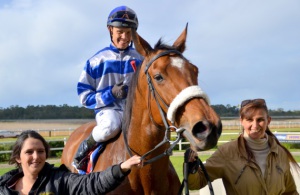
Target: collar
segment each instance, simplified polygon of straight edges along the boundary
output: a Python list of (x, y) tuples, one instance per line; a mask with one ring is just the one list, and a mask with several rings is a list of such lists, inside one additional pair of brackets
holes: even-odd
[[(241, 156), (246, 159), (248, 159), (247, 156), (247, 154), (245, 144), (245, 137), (244, 139), (243, 134), (242, 134), (238, 137), (237, 144), (238, 142), (241, 147), (240, 150), (238, 150), (240, 156)], [(279, 151), (278, 147), (279, 147), (277, 143), (276, 142), (275, 138), (269, 135), (268, 136), (268, 144), (270, 148), (270, 153), (274, 153), (277, 157), (278, 153), (278, 149)]]
[(244, 139), (246, 140), (247, 144), (248, 145), (250, 149), (257, 150), (257, 151), (267, 149), (265, 148), (269, 148), (268, 139), (269, 136), (266, 133), (264, 137), (265, 138), (259, 139), (253, 139), (246, 133), (244, 133)]
[[(18, 180), (24, 176), (24, 174), (22, 170), (20, 169), (15, 169), (5, 174), (6, 179), (7, 178), (6, 182), (7, 180), (6, 184), (8, 187), (14, 185)], [(46, 162), (44, 166), (40, 172), (38, 176), (39, 179), (44, 177), (48, 175), (46, 174), (50, 174), (49, 172), (54, 165), (50, 165), (50, 164)]]
[(24, 176), (23, 171), (19, 169), (15, 169), (5, 174), (5, 176), (7, 180), (6, 179), (6, 184), (4, 184), (8, 187), (13, 186), (18, 180)]
[(123, 50), (121, 50), (117, 48), (113, 45), (113, 43), (110, 44), (110, 49), (117, 53), (125, 52), (129, 51), (132, 47), (132, 41), (127, 48)]

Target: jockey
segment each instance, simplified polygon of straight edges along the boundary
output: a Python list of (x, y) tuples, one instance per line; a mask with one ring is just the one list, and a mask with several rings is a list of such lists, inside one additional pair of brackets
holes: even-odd
[(95, 148), (99, 143), (103, 143), (115, 137), (121, 130), (121, 125), (127, 94), (128, 86), (135, 71), (137, 66), (141, 65), (143, 58), (132, 46), (132, 29), (137, 30), (138, 26), (138, 19), (136, 14), (133, 10), (126, 6), (119, 6), (112, 10), (109, 15), (107, 21), (107, 27), (110, 34), (111, 43), (110, 46), (104, 48), (99, 51), (89, 59), (88, 59), (79, 79), (77, 90), (81, 104), (87, 108), (95, 110), (95, 117), (97, 124), (92, 131), (91, 135), (81, 143), (74, 158), (74, 165), (77, 169), (84, 170), (86, 169), (86, 162), (85, 158), (91, 150)]

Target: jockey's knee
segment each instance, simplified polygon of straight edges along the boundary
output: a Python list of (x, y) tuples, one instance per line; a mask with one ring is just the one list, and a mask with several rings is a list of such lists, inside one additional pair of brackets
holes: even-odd
[(110, 139), (114, 138), (120, 131), (121, 130), (120, 127), (113, 127), (109, 128), (109, 127), (104, 128), (101, 126), (95, 126), (92, 132), (92, 135), (95, 141), (98, 142), (104, 142), (109, 140)]
[(94, 127), (92, 134), (93, 137), (96, 142), (103, 142), (107, 141), (112, 138), (113, 138), (120, 132), (122, 119), (122, 113), (121, 111), (111, 110), (102, 110), (104, 111), (100, 111), (96, 116), (97, 126)]

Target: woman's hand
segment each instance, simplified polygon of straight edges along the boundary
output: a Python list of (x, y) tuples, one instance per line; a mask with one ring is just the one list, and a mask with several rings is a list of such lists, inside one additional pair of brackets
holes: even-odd
[(198, 153), (195, 151), (191, 149), (187, 149), (188, 155), (188, 171), (191, 175), (192, 174), (196, 173), (198, 169), (200, 164), (198, 156)]
[(141, 162), (140, 156), (135, 155), (133, 156), (127, 160), (122, 163), (121, 164), (120, 166), (122, 171), (125, 172), (126, 172), (132, 168), (132, 166), (140, 166)]
[(198, 157), (198, 153), (195, 151), (191, 149), (189, 151), (188, 162), (192, 162), (196, 161)]

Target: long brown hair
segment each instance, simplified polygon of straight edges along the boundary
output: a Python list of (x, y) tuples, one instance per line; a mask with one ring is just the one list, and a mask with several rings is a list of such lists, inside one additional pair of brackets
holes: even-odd
[(25, 130), (27, 131), (23, 131), (16, 141), (14, 145), (13, 144), (12, 153), (9, 162), (9, 164), (15, 164), (17, 168), (21, 168), (21, 166), (17, 161), (16, 159), (20, 158), (20, 154), (24, 143), (27, 138), (32, 138), (40, 140), (42, 142), (45, 149), (46, 154), (46, 158), (48, 158), (49, 157), (50, 147), (46, 140), (37, 132), (33, 130)]
[[(241, 107), (240, 110), (240, 118), (242, 119), (246, 118), (250, 118), (256, 110), (261, 109), (265, 110), (267, 114), (268, 117), (270, 117), (266, 103), (264, 99), (254, 99), (252, 100), (246, 100), (242, 101)], [(266, 130), (266, 134), (274, 139), (279, 146), (280, 147), (282, 148), (287, 155), (289, 160), (292, 164), (292, 165), (299, 174), (300, 170), (300, 167), (296, 160), (295, 159), (289, 151), (289, 150), (282, 145), (277, 138), (271, 131), (268, 126)], [(254, 159), (254, 156), (252, 152), (248, 146), (247, 147), (246, 141), (243, 137), (243, 133), (239, 138), (238, 140), (239, 150), (241, 150), (241, 141), (245, 142), (244, 143), (247, 154), (248, 161), (251, 161), (249, 160)]]

